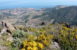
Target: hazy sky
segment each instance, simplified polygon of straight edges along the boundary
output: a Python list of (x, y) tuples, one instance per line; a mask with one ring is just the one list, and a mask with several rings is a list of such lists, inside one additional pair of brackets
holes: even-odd
[(21, 7), (30, 8), (38, 8), (51, 7), (55, 5), (77, 5), (77, 0), (0, 0), (0, 9), (11, 8), (23, 8)]

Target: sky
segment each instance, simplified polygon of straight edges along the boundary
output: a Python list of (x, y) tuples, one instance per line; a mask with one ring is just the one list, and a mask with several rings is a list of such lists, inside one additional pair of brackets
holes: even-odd
[(45, 8), (54, 6), (59, 5), (71, 5), (69, 6), (73, 5), (77, 5), (77, 0), (0, 0), (0, 9), (15, 8)]

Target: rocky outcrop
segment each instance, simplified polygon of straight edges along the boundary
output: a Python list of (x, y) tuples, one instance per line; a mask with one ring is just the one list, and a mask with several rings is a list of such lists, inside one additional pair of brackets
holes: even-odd
[(8, 50), (8, 47), (7, 47), (0, 45), (0, 50)]
[(13, 33), (11, 32), (17, 29), (13, 26), (13, 25), (8, 22), (4, 21), (2, 21), (2, 25), (3, 29), (2, 29), (0, 34), (2, 34), (6, 32), (10, 33), (11, 34)]
[(49, 50), (61, 50), (61, 49), (58, 43), (56, 42), (52, 42), (52, 44), (50, 44), (50, 46), (46, 49)]

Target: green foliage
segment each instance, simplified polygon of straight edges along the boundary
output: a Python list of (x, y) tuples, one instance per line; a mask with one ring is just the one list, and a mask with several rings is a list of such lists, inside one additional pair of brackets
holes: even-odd
[(72, 29), (74, 28), (69, 28), (65, 26), (60, 27), (61, 29), (59, 31), (57, 37), (56, 35), (56, 39), (57, 39), (60, 46), (62, 50), (77, 50), (77, 38), (76, 40), (77, 29), (76, 31), (77, 28)]
[(25, 32), (21, 30), (17, 30), (13, 33), (13, 37), (16, 38), (20, 38), (24, 37)]
[[(13, 39), (13, 42), (7, 41), (6, 39), (8, 35), (6, 34), (2, 35), (2, 37), (1, 37), (3, 40), (4, 41), (0, 41), (2, 44), (3, 45), (10, 47), (11, 47), (11, 50), (19, 50), (20, 48), (20, 46), (22, 46), (21, 50), (32, 49), (32, 50), (35, 49), (35, 50), (40, 48), (41, 47), (43, 48), (40, 50), (46, 49), (44, 48), (50, 47), (48, 46), (52, 43), (51, 42), (55, 41), (60, 45), (61, 49), (62, 50), (77, 50), (77, 27), (75, 26), (68, 27), (69, 25), (68, 26), (65, 24), (49, 24), (51, 25), (47, 25), (40, 28), (28, 27), (24, 28), (26, 27), (24, 27), (21, 29), (14, 31), (12, 35)], [(39, 42), (40, 46), (36, 45), (37, 44), (38, 44)], [(27, 45), (28, 43), (28, 47)], [(24, 46), (26, 47), (23, 47)], [(32, 47), (33, 46), (35, 47)]]
[(21, 40), (19, 39), (14, 39), (14, 40), (11, 44), (12, 47), (19, 47), (21, 43)]

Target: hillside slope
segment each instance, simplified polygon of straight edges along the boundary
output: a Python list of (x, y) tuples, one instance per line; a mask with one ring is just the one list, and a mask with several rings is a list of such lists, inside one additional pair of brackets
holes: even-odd
[[(51, 20), (51, 23), (54, 19), (54, 22), (62, 23), (65, 22), (71, 24), (77, 24), (77, 6), (56, 6), (58, 7), (49, 8), (45, 8), (38, 10), (36, 10), (32, 8), (20, 8), (12, 9), (0, 10), (0, 21), (3, 20), (8, 21), (14, 24), (22, 24), (31, 23), (31, 22), (34, 24), (45, 21), (47, 23), (49, 23)], [(33, 21), (34, 21), (36, 22), (32, 22)]]

